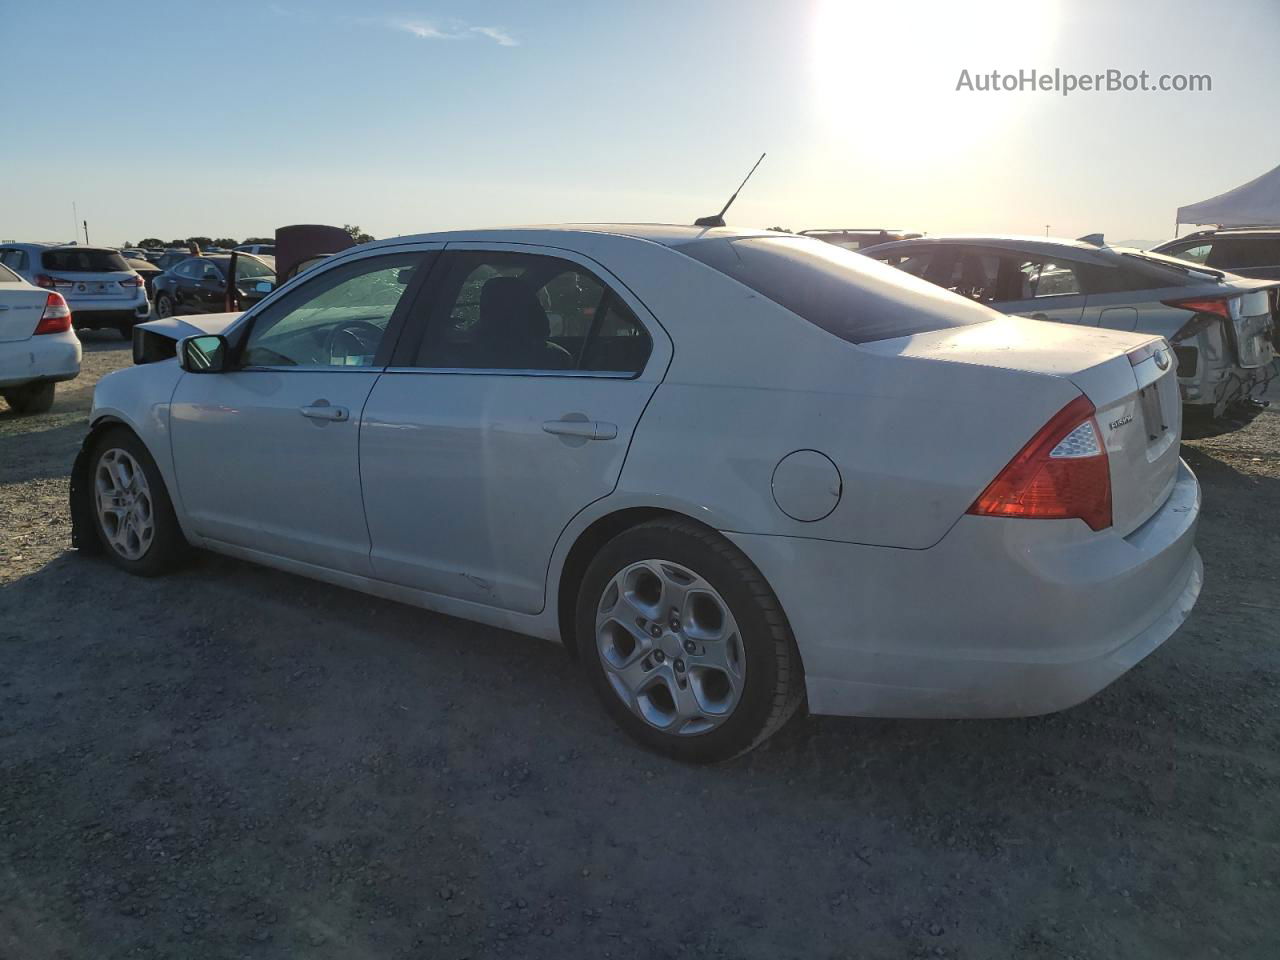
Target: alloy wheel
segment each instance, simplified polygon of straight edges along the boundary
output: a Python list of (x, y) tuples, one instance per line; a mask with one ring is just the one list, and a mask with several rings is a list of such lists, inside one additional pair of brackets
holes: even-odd
[(669, 734), (684, 736), (704, 733), (724, 723), (732, 714), (744, 690), (746, 659), (739, 628), (727, 603), (716, 589), (691, 569), (667, 560), (651, 559), (632, 563), (615, 575), (605, 588), (596, 609), (596, 645), (610, 686), (630, 710), (651, 726)]
[(147, 551), (154, 539), (155, 532), (154, 505), (145, 473), (135, 458), (124, 449), (114, 448), (104, 452), (98, 460), (94, 476), (95, 504), (100, 525), (109, 546), (122, 557), (129, 560), (139, 560)]

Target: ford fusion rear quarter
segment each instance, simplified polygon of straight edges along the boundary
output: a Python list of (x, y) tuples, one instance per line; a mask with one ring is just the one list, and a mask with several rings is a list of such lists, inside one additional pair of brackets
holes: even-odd
[[(578, 654), (607, 711), (637, 740), (682, 759), (718, 760), (747, 750), (785, 722), (805, 698), (815, 713), (950, 717), (1011, 716), (1065, 708), (1097, 692), (1165, 640), (1185, 618), (1199, 593), (1200, 565), (1193, 543), (1199, 487), (1177, 454), (1181, 417), (1174, 358), (1161, 338), (1011, 318), (881, 264), (815, 240), (721, 229), (618, 226), (442, 234), (369, 244), (327, 260), (181, 353), (103, 378), (96, 393), (93, 430), (77, 468), (78, 523), (120, 565), (146, 574), (167, 568), (185, 542), (463, 617), (565, 642)], [(178, 338), (179, 327), (150, 324), (145, 336)], [(108, 480), (101, 471), (128, 458), (138, 466)]]

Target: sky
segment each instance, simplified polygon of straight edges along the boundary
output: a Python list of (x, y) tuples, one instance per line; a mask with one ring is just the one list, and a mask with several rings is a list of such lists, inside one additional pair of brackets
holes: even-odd
[[(0, 54), (9, 100), (0, 137), (0, 240), (69, 240), (76, 208), (96, 244), (158, 238), (269, 236), (280, 224), (351, 223), (378, 237), (446, 229), (554, 222), (687, 221), (718, 210), (763, 150), (769, 155), (727, 216), (731, 226), (899, 227), (934, 232), (1008, 232), (1072, 236), (1103, 231), (1110, 242), (1154, 243), (1173, 235), (1176, 208), (1221, 193), (1280, 164), (1280, 129), (1273, 103), (1280, 86), (1280, 3), (1270, 0), (1191, 2), (844, 0), (703, 0), (587, 3), (376, 0), (361, 2), (79, 2), (0, 0)], [(1038, 71), (1209, 74), (1210, 92), (986, 92), (956, 89), (962, 74)]]

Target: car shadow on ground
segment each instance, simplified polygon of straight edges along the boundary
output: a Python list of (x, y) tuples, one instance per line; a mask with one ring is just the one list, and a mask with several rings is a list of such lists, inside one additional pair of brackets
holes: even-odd
[[(73, 944), (157, 945), (198, 954), (325, 955), (516, 955), (677, 956), (672, 944), (713, 956), (836, 956), (850, 942), (859, 956), (1023, 957), (1248, 955), (1271, 936), (1274, 886), (1242, 884), (1241, 877), (1277, 879), (1271, 853), (1280, 837), (1269, 800), (1280, 791), (1275, 612), (1248, 606), (1260, 574), (1234, 562), (1241, 538), (1280, 508), (1280, 480), (1244, 475), (1210, 451), (1184, 447), (1206, 487), (1201, 546), (1213, 560), (1201, 604), (1178, 635), (1108, 689), (1065, 713), (1018, 720), (941, 721), (799, 718), (752, 754), (715, 768), (680, 765), (644, 751), (618, 733), (560, 647), (207, 553), (165, 578), (139, 579), (71, 551), (0, 589), (0, 851), (31, 915)], [(689, 909), (659, 908), (667, 890)]]

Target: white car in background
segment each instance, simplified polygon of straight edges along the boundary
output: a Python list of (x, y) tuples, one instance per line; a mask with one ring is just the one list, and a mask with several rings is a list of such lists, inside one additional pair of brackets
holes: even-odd
[(104, 377), (96, 387), (89, 434), (72, 472), (73, 542), (138, 575), (165, 574), (191, 545), (565, 644), (580, 657), (605, 708), (631, 736), (674, 757), (707, 762), (737, 755), (769, 736), (806, 700), (812, 713), (904, 717), (990, 717), (1038, 714), (1070, 707), (1097, 692), (1164, 642), (1187, 617), (1199, 593), (1203, 569), (1193, 541), (1200, 505), (1198, 482), (1179, 457), (1181, 406), (1169, 344), (1152, 334), (1089, 330), (1010, 317), (830, 243), (773, 233), (644, 224), (443, 233), (362, 244), (314, 266), (241, 315), (176, 317), (143, 325), (141, 364)]
[(119, 251), (110, 248), (32, 243), (8, 243), (0, 245), (0, 262), (34, 285), (58, 292), (66, 299), (73, 312), (75, 328), (116, 329), (126, 340), (131, 337), (134, 325), (149, 318), (150, 307), (143, 278), (129, 266)]
[(39, 413), (49, 410), (54, 400), (56, 383), (73, 379), (80, 373), (81, 345), (71, 328), (71, 311), (61, 294), (36, 287), (0, 264), (0, 395), (16, 413)]

